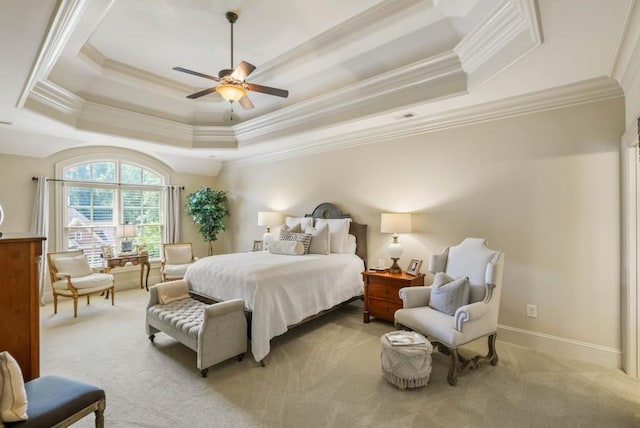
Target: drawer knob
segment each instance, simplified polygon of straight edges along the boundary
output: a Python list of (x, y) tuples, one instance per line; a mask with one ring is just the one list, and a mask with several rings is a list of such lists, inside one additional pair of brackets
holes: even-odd
[(389, 290), (384, 290), (384, 294), (387, 295), (389, 294)]

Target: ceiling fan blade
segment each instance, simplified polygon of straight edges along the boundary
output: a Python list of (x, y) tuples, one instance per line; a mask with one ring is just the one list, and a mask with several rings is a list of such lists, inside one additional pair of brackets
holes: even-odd
[(232, 78), (238, 80), (243, 81), (257, 68), (251, 64), (244, 61), (241, 61), (240, 63), (231, 75)]
[(195, 93), (187, 96), (187, 98), (191, 99), (195, 99), (203, 96), (216, 91), (216, 89), (217, 88), (213, 87)]
[(180, 67), (173, 67), (173, 71), (174, 70), (201, 77), (212, 80), (217, 81), (221, 80), (217, 77), (212, 76), (201, 73), (184, 68)]
[(240, 98), (238, 102), (244, 109), (253, 109), (254, 107), (253, 103), (251, 101), (247, 95), (246, 95), (241, 98)]
[(255, 84), (247, 83), (247, 89), (253, 91), (281, 97), (287, 98), (289, 93), (288, 90), (279, 89)]

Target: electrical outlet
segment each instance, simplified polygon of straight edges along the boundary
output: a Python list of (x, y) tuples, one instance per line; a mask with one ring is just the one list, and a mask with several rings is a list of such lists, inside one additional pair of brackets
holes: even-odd
[(526, 312), (527, 316), (533, 318), (537, 318), (538, 315), (537, 310), (537, 305), (531, 304), (527, 304), (526, 307)]

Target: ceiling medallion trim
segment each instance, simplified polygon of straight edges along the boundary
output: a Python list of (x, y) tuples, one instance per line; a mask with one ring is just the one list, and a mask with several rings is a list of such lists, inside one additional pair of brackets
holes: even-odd
[(225, 166), (240, 166), (250, 164), (267, 163), (350, 147), (382, 142), (421, 134), (523, 115), (569, 107), (623, 97), (624, 92), (617, 82), (611, 78), (602, 77), (560, 87), (469, 107), (461, 108), (433, 115), (421, 116), (406, 122), (396, 122), (378, 127), (361, 130), (347, 134), (326, 136), (305, 141), (303, 133), (297, 141), (294, 148), (281, 150), (274, 153), (264, 154), (232, 161), (225, 162)]

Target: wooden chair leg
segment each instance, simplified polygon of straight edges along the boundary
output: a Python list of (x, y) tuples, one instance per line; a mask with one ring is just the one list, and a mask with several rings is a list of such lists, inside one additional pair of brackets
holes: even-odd
[(58, 299), (57, 294), (54, 293), (53, 295), (54, 311), (54, 315), (57, 314)]
[(74, 318), (77, 318), (77, 312), (78, 302), (78, 298), (77, 296), (73, 296), (74, 315)]
[(104, 420), (105, 400), (100, 400), (102, 401), (98, 404), (98, 408), (95, 412), (95, 427), (98, 428), (104, 428)]
[(114, 286), (110, 289), (111, 293), (111, 298), (112, 306), (114, 306), (115, 290), (115, 286)]
[(90, 303), (90, 295), (88, 295), (86, 296), (87, 300), (87, 305), (91, 304)]
[(458, 353), (457, 349), (449, 349), (450, 361), (450, 365), (448, 374), (447, 378), (448, 382), (451, 386), (456, 386), (457, 382), (458, 374), (458, 364), (459, 360)]

